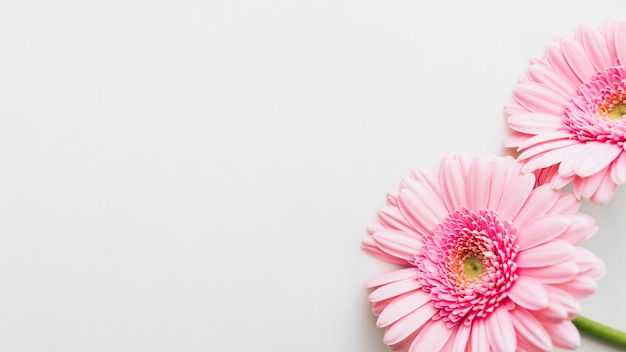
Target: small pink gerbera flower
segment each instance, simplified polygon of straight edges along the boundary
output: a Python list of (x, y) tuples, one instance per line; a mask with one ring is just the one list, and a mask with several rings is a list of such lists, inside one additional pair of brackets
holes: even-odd
[(546, 57), (535, 62), (530, 66), (527, 76), (521, 80), (514, 92), (515, 101), (506, 108), (505, 116), (508, 124), (514, 132), (504, 144), (508, 147), (516, 147), (521, 153), (518, 159), (526, 161), (523, 172), (538, 172), (540, 182), (550, 182), (554, 188), (560, 188), (572, 180), (574, 193), (578, 197), (586, 197), (599, 204), (607, 203), (612, 198), (617, 186), (626, 182), (626, 155), (623, 150), (626, 137), (626, 42), (626, 21), (613, 19), (603, 31), (587, 26), (580, 27), (575, 38), (565, 38), (556, 42), (548, 49)]
[(394, 351), (546, 351), (556, 347), (571, 349), (580, 345), (580, 335), (570, 320), (579, 314), (580, 308), (577, 299), (595, 292), (596, 280), (604, 274), (603, 263), (590, 251), (574, 245), (592, 236), (597, 231), (593, 218), (578, 212), (579, 203), (572, 194), (558, 192), (545, 185), (535, 188), (535, 174), (520, 174), (521, 165), (511, 157), (480, 157), (473, 160), (461, 155), (443, 159), (438, 177), (417, 171), (404, 181), (398, 193), (388, 196), (388, 204), (378, 212), (379, 222), (369, 228), (370, 235), (363, 242), (364, 250), (375, 257), (404, 267), (371, 280), (366, 286), (375, 288), (369, 297), (374, 314), (378, 315), (377, 325), (386, 328), (384, 341)]

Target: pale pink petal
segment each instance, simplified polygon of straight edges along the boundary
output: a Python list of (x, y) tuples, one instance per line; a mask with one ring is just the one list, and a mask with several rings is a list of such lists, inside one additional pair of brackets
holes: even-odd
[(597, 282), (594, 278), (586, 276), (580, 275), (571, 280), (567, 281), (568, 282), (554, 284), (554, 286), (572, 294), (575, 297), (579, 299), (587, 297), (596, 291), (597, 287)]
[(617, 21), (615, 24), (615, 47), (616, 53), (619, 59), (621, 64), (626, 64), (626, 22), (622, 21)]
[(518, 214), (513, 220), (516, 225), (521, 228), (525, 226), (526, 224), (543, 216), (547, 213), (549, 209), (553, 207), (559, 199), (559, 192), (552, 190), (549, 185), (543, 185), (534, 189), (531, 193), (528, 199)]
[(447, 214), (447, 212), (441, 203), (440, 199), (435, 198), (430, 196), (429, 192), (425, 192), (418, 194), (408, 190), (401, 192), (399, 198), (399, 208), (403, 215), (414, 228), (421, 234), (429, 234), (432, 230)]
[(557, 130), (563, 126), (560, 116), (558, 116), (542, 113), (521, 113), (510, 116), (507, 120), (508, 125), (513, 129), (522, 133), (531, 134), (538, 134)]
[(573, 187), (574, 195), (579, 198), (589, 198), (596, 193), (601, 186), (603, 181), (608, 173), (608, 169), (604, 169), (597, 173), (587, 178), (576, 177), (574, 178)]
[[(567, 139), (571, 139), (572, 135), (571, 132), (565, 131), (555, 131), (551, 132), (548, 132), (536, 135), (528, 139), (523, 143), (519, 145), (518, 150), (522, 150), (538, 144), (543, 143), (549, 141)], [(580, 144), (577, 145), (581, 146)]]
[(610, 178), (609, 172), (607, 172), (599, 186), (598, 186), (596, 191), (590, 198), (591, 201), (597, 204), (606, 204), (610, 202), (614, 195), (618, 185), (614, 183)]
[(427, 293), (422, 291), (413, 291), (398, 297), (389, 303), (382, 312), (381, 312), (377, 321), (377, 326), (381, 327), (385, 327), (397, 321), (418, 308), (431, 301)]
[(534, 268), (558, 264), (570, 258), (574, 252), (574, 247), (567, 241), (555, 239), (546, 243), (519, 252), (516, 260), (519, 267), (524, 268)]
[(575, 151), (579, 149), (577, 144), (573, 144), (571, 145), (556, 149), (553, 149), (532, 158), (527, 162), (522, 169), (523, 173), (531, 172), (557, 164), (564, 160), (570, 158), (574, 155)]
[(551, 285), (546, 285), (545, 288), (549, 295), (550, 302), (547, 308), (541, 311), (542, 316), (565, 317), (561, 319), (571, 320), (580, 313), (581, 307), (576, 298), (567, 292), (555, 287)]
[(374, 302), (383, 300), (403, 294), (421, 288), (422, 286), (417, 279), (411, 279), (413, 278), (394, 282), (380, 287), (373, 291), (368, 297), (371, 302)]
[(436, 309), (430, 304), (425, 304), (388, 327), (385, 332), (383, 340), (385, 344), (390, 345), (398, 343), (419, 329), (425, 324), (430, 324), (431, 318), (436, 312)]
[(378, 214), (378, 218), (380, 222), (385, 228), (397, 230), (410, 234), (414, 232), (413, 228), (403, 216), (397, 206), (385, 206), (379, 210)]
[(487, 335), (490, 344), (493, 350), (506, 352), (507, 351), (514, 352), (516, 348), (516, 337), (512, 319), (507, 309), (503, 305), (495, 310), (485, 319)]
[(433, 197), (437, 198), (441, 198), (441, 192), (439, 188), (438, 179), (433, 174), (429, 173), (419, 170), (414, 170), (411, 174), (411, 179), (428, 191), (430, 192)]
[(615, 160), (611, 165), (610, 174), (611, 180), (616, 184), (621, 184), (626, 183), (626, 153), (622, 152)]
[(579, 152), (574, 168), (576, 174), (581, 177), (587, 177), (592, 175), (609, 166), (609, 164), (615, 160), (619, 156), (623, 149), (615, 144), (599, 143), (595, 143), (591, 142), (586, 144)]
[(558, 324), (546, 324), (545, 328), (547, 332), (550, 336), (555, 347), (567, 349), (575, 349), (580, 346), (581, 341), (579, 332), (571, 321), (566, 320)]
[(371, 309), (373, 314), (377, 316), (383, 311), (386, 306), (392, 302), (395, 298), (396, 297), (393, 297), (388, 299), (380, 301), (374, 302), (372, 302), (372, 306)]
[[(560, 175), (557, 173), (552, 179), (550, 182), (551, 187), (556, 190), (561, 189), (571, 182), (575, 177), (575, 176), (564, 177)], [(576, 197), (573, 198), (576, 199)]]
[(410, 347), (409, 352), (434, 351), (440, 351), (441, 349), (452, 335), (453, 330), (447, 327), (445, 322), (442, 320), (436, 320), (438, 321), (433, 321), (426, 325), (416, 337)]
[(567, 282), (575, 278), (579, 271), (577, 265), (572, 261), (566, 261), (556, 265), (536, 268), (518, 268), (517, 272), (520, 276), (527, 276), (545, 284), (555, 284)]
[(528, 159), (537, 155), (544, 153), (553, 149), (560, 149), (564, 147), (567, 147), (581, 143), (577, 140), (571, 139), (561, 139), (559, 140), (552, 140), (542, 143), (537, 144), (531, 147), (527, 148), (519, 155), (518, 159), (523, 160)]
[(406, 265), (407, 263), (406, 261), (390, 255), (380, 249), (376, 244), (371, 236), (369, 236), (362, 241), (362, 250), (371, 256), (384, 261), (396, 264)]
[(470, 335), (471, 329), (471, 325), (459, 324), (457, 332), (455, 337), (453, 346), (451, 352), (464, 352), (468, 343)]
[(593, 77), (597, 72), (593, 66), (582, 45), (577, 41), (566, 37), (561, 43), (564, 55), (571, 68), (580, 80), (583, 82)]
[(530, 66), (528, 73), (529, 78), (533, 81), (549, 86), (553, 88), (555, 92), (559, 92), (563, 97), (569, 97), (573, 90), (572, 85), (562, 77), (555, 72), (550, 65), (544, 64), (536, 64)]
[(525, 141), (532, 136), (529, 135), (528, 135), (516, 133), (509, 136), (505, 139), (504, 146), (508, 148), (517, 147), (521, 144), (525, 142)]
[(549, 304), (549, 300), (548, 293), (544, 287), (544, 285), (528, 277), (521, 276), (510, 289), (508, 293), (509, 298), (519, 305), (527, 309), (536, 310), (544, 308)]
[(392, 271), (378, 276), (366, 282), (366, 287), (371, 288), (373, 287), (385, 285), (393, 282), (400, 281), (407, 279), (416, 279), (419, 269), (415, 267), (409, 267), (401, 269)]
[(519, 308), (511, 311), (510, 314), (517, 333), (518, 338), (522, 335), (526, 341), (534, 347), (532, 351), (550, 351), (552, 348), (552, 342), (550, 336), (539, 321), (529, 312), (525, 309)]
[[(470, 168), (467, 181), (468, 184), (473, 185), (473, 187), (466, 187), (466, 197), (469, 209), (481, 210), (486, 208), (489, 198), (490, 170), (488, 162), (485, 157), (477, 157), (473, 162)], [(497, 182), (501, 180), (496, 180)]]
[(476, 319), (473, 323), (470, 335), (470, 347), (469, 351), (471, 352), (490, 351), (489, 342), (487, 336), (487, 331), (484, 319)]
[(493, 180), (500, 180), (500, 182), (491, 182), (488, 202), (487, 207), (490, 209), (498, 209), (499, 204), (504, 190), (508, 185), (508, 181), (507, 181), (510, 177), (507, 172), (508, 168), (505, 162), (502, 162), (502, 159), (493, 158), (490, 162), (490, 169)]
[(579, 247), (575, 247), (575, 252), (573, 258), (575, 262), (578, 266), (580, 271), (583, 272), (595, 268), (604, 268), (604, 264), (594, 253), (589, 250), (585, 248)]
[(451, 212), (467, 205), (465, 194), (465, 180), (464, 175), (458, 162), (450, 158), (445, 158), (442, 162), (440, 168), (440, 177), (439, 181), (442, 192), (442, 198), (446, 205), (448, 211)]
[(527, 174), (515, 178), (503, 192), (497, 211), (504, 219), (513, 219), (519, 212), (535, 185), (535, 177), (531, 174)]
[(519, 229), (519, 234), (517, 239), (517, 243), (521, 250), (524, 250), (539, 245), (559, 236), (567, 229), (570, 224), (570, 222), (568, 218), (564, 216), (552, 215), (554, 216), (547, 216), (539, 218), (536, 220)]
[(609, 21), (606, 26), (605, 35), (607, 47), (611, 61), (611, 65), (615, 65), (618, 64), (618, 55), (615, 46), (615, 33), (617, 28), (622, 21), (616, 17), (612, 17)]
[(613, 65), (610, 58), (609, 53), (605, 39), (600, 31), (594, 27), (588, 26), (582, 26), (578, 33), (579, 39), (582, 43), (588, 55), (596, 70), (597, 71), (603, 71), (608, 67)]
[(563, 107), (568, 101), (564, 98), (550, 89), (537, 83), (532, 84), (519, 84), (514, 91), (514, 97), (516, 101), (527, 109), (532, 112), (544, 112), (549, 114), (558, 115), (563, 113)]
[(384, 230), (375, 233), (372, 237), (380, 249), (391, 255), (405, 260), (409, 262), (413, 260), (416, 253), (418, 253), (422, 246), (422, 242), (418, 239), (407, 235), (401, 232), (394, 230)]
[(578, 216), (572, 217), (570, 219), (570, 226), (557, 238), (562, 239), (574, 244), (579, 243), (589, 238), (594, 234), (595, 234), (598, 228), (595, 224), (595, 220), (591, 217), (584, 214), (578, 214)]
[(578, 211), (580, 207), (580, 201), (574, 196), (570, 193), (562, 193), (559, 200), (555, 205), (547, 214), (552, 214), (573, 215)]
[(564, 57), (561, 48), (558, 44), (554, 43), (547, 49), (546, 55), (548, 60), (552, 66), (569, 85), (572, 91), (578, 87), (581, 82), (571, 68)]

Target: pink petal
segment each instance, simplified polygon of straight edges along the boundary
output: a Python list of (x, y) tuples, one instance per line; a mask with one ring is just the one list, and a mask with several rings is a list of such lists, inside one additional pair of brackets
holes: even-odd
[(605, 169), (589, 177), (582, 178), (582, 177), (574, 177), (573, 187), (574, 195), (579, 198), (589, 198), (595, 194), (601, 186), (603, 181), (608, 173), (608, 169)]
[(385, 285), (393, 282), (400, 281), (407, 279), (416, 279), (420, 269), (413, 267), (406, 268), (397, 270), (386, 273), (369, 280), (366, 284), (366, 287), (369, 288)]
[(502, 195), (497, 211), (505, 219), (510, 219), (515, 218), (526, 201), (535, 185), (535, 177), (531, 174), (527, 174), (515, 178), (505, 189)]
[(589, 142), (581, 149), (574, 167), (574, 170), (577, 175), (581, 177), (587, 177), (592, 175), (609, 166), (609, 164), (615, 160), (619, 156), (623, 149), (617, 145), (606, 143), (599, 143)]
[(597, 73), (581, 44), (573, 39), (566, 38), (562, 40), (561, 44), (565, 58), (573, 71), (582, 82), (587, 81)]
[(548, 132), (537, 135), (527, 139), (524, 143), (519, 146), (518, 150), (522, 150), (535, 145), (549, 141), (568, 139), (571, 139), (572, 135), (569, 131), (554, 131), (552, 132)]
[(511, 116), (507, 119), (508, 126), (513, 129), (522, 133), (531, 134), (538, 134), (553, 131), (555, 131), (563, 126), (562, 119), (558, 116), (542, 113), (519, 113)]
[(617, 59), (618, 55), (616, 51), (616, 45), (615, 41), (616, 37), (615, 33), (617, 28), (622, 21), (615, 17), (614, 17), (609, 20), (606, 27), (605, 36), (608, 52), (611, 59), (611, 65), (609, 66), (617, 65), (619, 60)]
[(577, 213), (580, 207), (580, 201), (574, 196), (570, 193), (562, 193), (560, 198), (552, 209), (547, 214), (571, 215)]
[(414, 228), (421, 234), (429, 234), (435, 227), (447, 214), (447, 213), (441, 204), (441, 200), (433, 197), (429, 192), (422, 192), (421, 194), (417, 194), (409, 190), (403, 190), (399, 196), (399, 208), (403, 215)]
[(516, 348), (516, 337), (512, 319), (509, 312), (504, 306), (501, 306), (495, 310), (485, 319), (487, 335), (489, 342), (493, 350), (498, 351), (507, 351), (514, 352)]
[(390, 302), (380, 314), (376, 325), (380, 327), (385, 327), (397, 321), (418, 308), (427, 303), (430, 302), (430, 297), (426, 292), (420, 291), (413, 291), (399, 297)]
[(562, 262), (570, 258), (574, 252), (574, 247), (567, 241), (555, 239), (546, 243), (533, 247), (529, 249), (523, 250), (518, 253), (516, 261), (519, 267), (530, 268), (542, 267), (550, 265), (554, 265)]
[(422, 286), (417, 279), (412, 278), (394, 282), (380, 287), (373, 291), (369, 296), (370, 302), (374, 302), (383, 300), (403, 294), (421, 288)]
[(523, 160), (527, 159), (542, 153), (555, 149), (559, 149), (581, 143), (579, 141), (571, 139), (561, 139), (559, 140), (552, 140), (542, 143), (537, 144), (531, 147), (527, 148), (519, 155), (518, 159)]
[(535, 64), (530, 67), (528, 71), (528, 75), (530, 79), (536, 82), (541, 83), (547, 86), (551, 86), (555, 91), (559, 92), (562, 96), (567, 97), (571, 96), (574, 90), (570, 83), (561, 76), (554, 71), (550, 64)]
[(571, 68), (564, 57), (561, 48), (557, 43), (553, 43), (547, 50), (546, 55), (548, 60), (556, 72), (567, 82), (570, 87), (572, 91), (578, 87), (582, 83), (571, 69)]
[(440, 351), (441, 349), (452, 335), (453, 330), (447, 327), (445, 322), (441, 319), (436, 321), (431, 321), (429, 324), (425, 325), (421, 332), (417, 335), (410, 347), (409, 352), (434, 351)]
[[(564, 177), (560, 175), (557, 173), (557, 174), (553, 176), (552, 180), (550, 182), (551, 187), (556, 190), (561, 189), (571, 182), (575, 177), (574, 176)], [(557, 167), (557, 172), (558, 172), (558, 168)], [(576, 199), (576, 197), (573, 198)]]
[(422, 246), (422, 242), (418, 239), (410, 236), (398, 231), (392, 230), (384, 230), (375, 233), (372, 237), (380, 249), (391, 255), (405, 260), (410, 263), (414, 259), (414, 255), (419, 252)]
[(550, 336), (555, 347), (567, 349), (575, 349), (580, 346), (581, 341), (579, 332), (571, 321), (567, 320), (557, 324), (546, 324), (545, 328), (547, 332)]
[(394, 300), (394, 298), (390, 298), (385, 300), (376, 302), (372, 302), (371, 309), (372, 313), (377, 316), (383, 311), (386, 306)]
[(415, 170), (410, 175), (411, 178), (416, 184), (420, 184), (423, 188), (429, 191), (433, 197), (438, 198), (442, 195), (441, 194), (438, 183), (438, 180), (433, 174), (425, 172), (421, 170)]
[(581, 275), (571, 280), (563, 283), (556, 284), (553, 286), (563, 290), (571, 294), (575, 297), (579, 299), (587, 297), (595, 292), (597, 288), (597, 280), (586, 276)]
[(590, 250), (580, 247), (575, 247), (575, 252), (573, 257), (575, 262), (578, 266), (580, 271), (584, 272), (590, 269), (598, 267), (603, 268), (604, 266), (603, 262), (592, 252)]
[(577, 300), (574, 296), (567, 292), (555, 287), (550, 285), (546, 285), (546, 289), (549, 295), (550, 301), (548, 309), (561, 311), (560, 315), (565, 315), (568, 319), (572, 319), (574, 317), (578, 315), (582, 308)]
[(470, 168), (468, 176), (467, 184), (472, 186), (466, 188), (466, 198), (470, 209), (479, 210), (486, 208), (488, 202), (489, 196), (490, 168), (487, 159), (484, 157), (477, 157), (473, 162)]
[(502, 159), (496, 159), (498, 158), (490, 160), (490, 166), (491, 176), (492, 180), (500, 180), (505, 182), (491, 182), (489, 194), (489, 198), (487, 204), (487, 208), (492, 209), (497, 209), (499, 205), (503, 192), (508, 182), (504, 180), (507, 180), (510, 176), (506, 173), (509, 169), (506, 164)]
[(573, 244), (579, 243), (591, 237), (596, 232), (598, 227), (595, 224), (595, 220), (591, 217), (584, 214), (577, 214), (579, 215), (570, 218), (570, 226), (557, 238), (565, 240)]
[(452, 352), (464, 352), (468, 344), (469, 336), (470, 338), (471, 325), (459, 324), (457, 332), (455, 336), (453, 345)]
[(385, 206), (379, 210), (378, 214), (378, 218), (380, 222), (385, 228), (389, 229), (398, 230), (404, 232), (408, 234), (414, 233), (414, 230), (408, 222), (402, 215), (400, 211), (397, 206)]
[(549, 88), (537, 83), (524, 83), (516, 85), (514, 92), (514, 97), (517, 102), (531, 112), (540, 112), (555, 115), (561, 115), (564, 111), (564, 107), (568, 102), (566, 99)]
[(390, 255), (382, 251), (376, 244), (371, 236), (369, 236), (363, 240), (362, 245), (362, 250), (372, 257), (388, 262), (396, 264), (406, 265), (407, 263), (406, 261)]
[(431, 318), (436, 312), (436, 310), (432, 304), (425, 304), (388, 327), (383, 338), (384, 343), (388, 345), (392, 345), (400, 342), (422, 327), (424, 324), (429, 323)]
[(538, 219), (519, 229), (519, 234), (517, 240), (517, 244), (522, 251), (535, 246), (539, 245), (559, 236), (567, 229), (570, 223), (569, 219), (564, 216), (554, 215), (552, 216), (546, 216)]
[(523, 336), (526, 341), (536, 348), (532, 350), (541, 351), (550, 351), (552, 348), (552, 342), (550, 336), (539, 321), (529, 312), (525, 309), (521, 308), (517, 308), (510, 312), (514, 325), (517, 331), (518, 337)]
[(509, 289), (508, 294), (509, 298), (514, 302), (523, 307), (532, 310), (538, 310), (547, 307), (549, 303), (548, 293), (542, 284), (528, 277), (519, 277), (512, 287)]
[(618, 21), (615, 25), (615, 47), (616, 53), (619, 59), (621, 64), (626, 64), (626, 22), (622, 21)]
[(448, 211), (451, 212), (460, 209), (467, 204), (465, 196), (465, 178), (460, 166), (454, 159), (447, 158), (442, 161), (440, 168), (440, 177), (439, 181), (442, 192), (442, 197), (446, 205)]
[(534, 279), (539, 282), (545, 284), (554, 284), (563, 283), (573, 279), (579, 273), (578, 268), (573, 261), (565, 261), (565, 262), (550, 266), (535, 268), (518, 268), (517, 272), (519, 276), (527, 276)]
[(601, 72), (613, 65), (610, 58), (605, 38), (602, 35), (599, 30), (591, 26), (582, 26), (578, 33), (579, 39), (582, 43), (590, 59), (594, 66), (596, 71)]
[(521, 134), (516, 132), (513, 133), (506, 138), (504, 143), (504, 147), (509, 148), (516, 148), (521, 144), (525, 142), (530, 136), (530, 135)]
[(579, 144), (578, 143), (559, 148), (550, 150), (544, 153), (529, 160), (522, 168), (522, 172), (526, 173), (536, 171), (534, 170), (545, 168), (559, 163), (569, 158), (574, 155), (575, 151), (579, 149)]
[(596, 191), (590, 198), (591, 201), (597, 204), (606, 204), (610, 202), (614, 195), (618, 185), (611, 180), (609, 172), (607, 172), (604, 177), (599, 186), (598, 186)]
[(490, 350), (489, 343), (487, 336), (487, 331), (484, 319), (475, 319), (472, 324), (472, 327), (470, 335), (470, 347), (469, 351), (473, 352), (488, 351)]
[(545, 215), (549, 209), (553, 207), (559, 198), (559, 193), (551, 189), (550, 185), (543, 185), (536, 188), (531, 192), (529, 197), (523, 207), (513, 221), (520, 228), (524, 226), (529, 222), (539, 218)]
[(621, 184), (626, 183), (626, 153), (622, 152), (615, 160), (611, 165), (610, 174), (611, 180), (616, 184)]

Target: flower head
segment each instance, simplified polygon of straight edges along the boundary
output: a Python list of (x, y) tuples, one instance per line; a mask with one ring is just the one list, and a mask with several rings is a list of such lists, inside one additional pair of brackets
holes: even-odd
[(521, 80), (514, 92), (515, 101), (506, 108), (505, 117), (513, 132), (505, 144), (520, 151), (519, 159), (526, 161), (523, 172), (536, 172), (540, 182), (550, 182), (554, 188), (560, 188), (572, 180), (575, 196), (588, 198), (597, 203), (607, 203), (612, 198), (617, 186), (626, 182), (626, 155), (625, 150), (626, 133), (626, 21), (614, 19), (602, 30), (587, 26), (580, 27), (575, 38), (564, 38), (553, 44), (547, 51), (547, 56), (534, 62), (529, 69), (526, 77)]
[(596, 227), (592, 217), (577, 213), (579, 203), (572, 194), (555, 191), (548, 185), (537, 186), (534, 174), (522, 174), (520, 164), (512, 158), (491, 156), (472, 159), (458, 155), (443, 159), (438, 177), (417, 170), (404, 181), (399, 191), (388, 197), (387, 205), (379, 211), (378, 222), (369, 228), (370, 235), (363, 242), (364, 251), (380, 259), (398, 264), (404, 267), (368, 281), (368, 287), (375, 288), (370, 295), (373, 312), (378, 316), (377, 325), (386, 328), (384, 340), (394, 351), (513, 351), (517, 349), (532, 351), (545, 351), (557, 347), (571, 349), (580, 344), (580, 335), (570, 320), (579, 314), (580, 307), (576, 300), (594, 292), (597, 280), (605, 273), (601, 261), (588, 250), (575, 246), (595, 233)]

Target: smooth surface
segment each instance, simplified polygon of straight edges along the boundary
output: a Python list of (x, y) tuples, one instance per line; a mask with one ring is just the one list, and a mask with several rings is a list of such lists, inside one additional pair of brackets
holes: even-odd
[[(8, 1), (0, 1), (0, 318), (0, 351), (302, 351), (383, 352), (382, 331), (375, 327), (363, 285), (367, 279), (390, 268), (360, 252), (360, 242), (386, 196), (414, 167), (435, 170), (442, 156), (455, 152), (500, 154), (505, 131), (501, 110), (532, 57), (541, 55), (555, 36), (572, 35), (580, 23), (601, 25), (613, 15), (626, 14), (624, 1), (479, 1), (429, 2), (407, 1), (68, 1)], [(584, 205), (602, 227), (589, 246), (605, 259), (608, 271), (595, 296), (582, 302), (585, 315), (626, 330), (626, 259), (626, 185), (609, 206)], [(580, 351), (612, 351), (585, 338)]]

